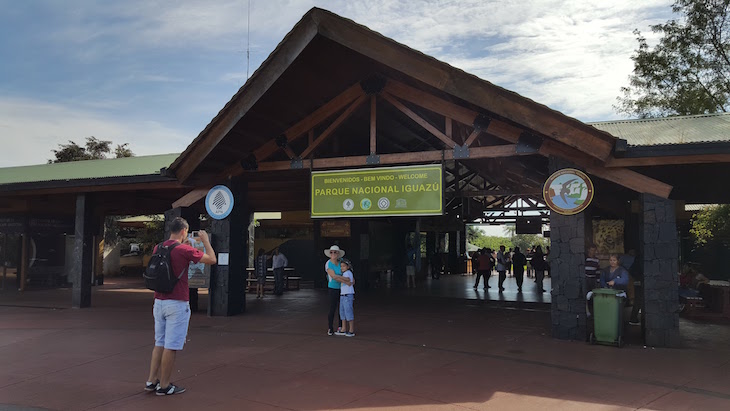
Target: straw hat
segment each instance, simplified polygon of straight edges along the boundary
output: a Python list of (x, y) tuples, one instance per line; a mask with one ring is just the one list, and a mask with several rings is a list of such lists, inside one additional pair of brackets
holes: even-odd
[(330, 257), (330, 251), (337, 251), (338, 253), (338, 258), (342, 258), (345, 254), (345, 251), (340, 249), (339, 246), (335, 245), (332, 245), (329, 249), (325, 249), (324, 252), (325, 256)]

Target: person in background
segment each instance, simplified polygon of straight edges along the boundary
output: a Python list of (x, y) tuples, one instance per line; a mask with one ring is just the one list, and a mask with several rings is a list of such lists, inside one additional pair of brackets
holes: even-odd
[(528, 247), (526, 251), (526, 257), (528, 261), (527, 275), (528, 279), (534, 277), (534, 268), (532, 265), (532, 261), (534, 253), (534, 247)]
[(475, 275), (477, 274), (479, 265), (479, 258), (480, 254), (479, 250), (475, 250), (477, 251), (472, 252), (471, 257), (472, 265), (472, 274)]
[(348, 260), (343, 258), (340, 263), (341, 267), (342, 275), (346, 280), (343, 280), (341, 284), (341, 290), (339, 312), (341, 323), (341, 327), (334, 333), (337, 335), (344, 335), (348, 337), (355, 337), (354, 320), (354, 284), (355, 280), (352, 271), (352, 263)]
[(274, 295), (282, 295), (284, 290), (284, 269), (288, 264), (288, 260), (284, 254), (280, 253), (279, 247), (276, 247), (273, 254), (272, 259), (272, 267), (275, 280)]
[(597, 257), (597, 247), (593, 244), (589, 244), (586, 254), (586, 258), (584, 267), (585, 273), (585, 284), (584, 295), (599, 286), (598, 282), (600, 274), (600, 269), (599, 260)]
[(415, 288), (415, 282), (416, 260), (416, 250), (414, 246), (409, 243), (407, 248), (406, 259), (406, 288)]
[(625, 290), (628, 284), (629, 278), (629, 274), (627, 270), (619, 264), (619, 258), (618, 254), (610, 254), (609, 261), (609, 266), (602, 270), (600, 277), (600, 284), (602, 288), (609, 288)]
[(485, 248), (480, 251), (478, 259), (478, 269), (475, 283), (473, 289), (478, 289), (479, 282), (481, 277), (484, 277), (484, 284), (483, 289), (492, 288), (488, 285), (488, 281), (491, 275), (491, 271), (492, 267), (491, 258), (492, 251), (488, 248)]
[(509, 276), (513, 274), (513, 263), (512, 258), (514, 254), (513, 248), (509, 248), (507, 255), (509, 258), (508, 262), (507, 263), (507, 275)]
[(496, 255), (496, 266), (498, 274), (498, 287), (500, 292), (504, 291), (503, 284), (506, 278), (506, 274), (507, 266), (509, 259), (509, 254), (506, 253), (504, 245), (500, 245), (499, 250)]
[(518, 287), (518, 292), (522, 293), (522, 286), (524, 278), (524, 269), (527, 262), (526, 257), (521, 251), (519, 247), (515, 247), (512, 259), (512, 264), (514, 276)]
[(267, 257), (263, 248), (260, 248), (258, 251), (254, 266), (257, 280), (257, 299), (261, 298), (262, 300), (264, 297), (264, 288), (266, 280), (267, 268)]
[(546, 267), (546, 263), (545, 258), (540, 245), (535, 247), (535, 250), (531, 262), (532, 267), (535, 271), (535, 281), (537, 284), (536, 290), (539, 292), (543, 292), (547, 291), (543, 287), (543, 281)]

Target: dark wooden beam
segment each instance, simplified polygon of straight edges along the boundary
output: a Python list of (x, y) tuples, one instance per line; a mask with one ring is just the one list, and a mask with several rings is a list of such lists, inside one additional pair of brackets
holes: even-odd
[(312, 152), (315, 149), (322, 143), (327, 140), (338, 127), (364, 102), (367, 97), (366, 95), (361, 95), (342, 113), (334, 121), (328, 128), (323, 131), (321, 135), (316, 138), (312, 144), (311, 144), (301, 153), (300, 158), (307, 158)]
[[(437, 162), (442, 160), (454, 160), (453, 150), (433, 150), (429, 151), (391, 154), (380, 154), (380, 164), (403, 164)], [(318, 169), (339, 168), (361, 166), (367, 166), (367, 156), (351, 156), (345, 157), (312, 159), (312, 169)], [(516, 145), (502, 145), (498, 146), (492, 146), (478, 147), (470, 149), (470, 158), (484, 158), (507, 157), (518, 155), (516, 152)], [(258, 171), (284, 170), (291, 169), (291, 163), (288, 161), (279, 161), (275, 162), (266, 162), (259, 164)]]
[[(310, 114), (306, 117), (284, 131), (283, 135), (287, 138), (289, 142), (294, 141), (312, 129), (316, 126), (332, 116), (357, 99), (365, 95), (359, 82), (357, 82)], [(254, 155), (259, 163), (272, 155), (278, 148), (274, 138), (254, 151)]]
[(376, 107), (377, 109), (376, 102), (376, 95), (372, 95), (370, 101), (370, 154), (372, 155), (376, 154), (377, 150), (376, 144), (377, 140), (376, 136), (377, 126), (376, 128), (377, 123), (376, 114), (377, 114)]
[(383, 92), (382, 97), (391, 104), (403, 113), (443, 142), (446, 147), (452, 148), (456, 146), (456, 142), (443, 133), (427, 121), (407, 107), (387, 92)]

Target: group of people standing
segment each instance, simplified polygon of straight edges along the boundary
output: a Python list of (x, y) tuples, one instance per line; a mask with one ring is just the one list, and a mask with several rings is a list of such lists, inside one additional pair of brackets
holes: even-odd
[(254, 270), (257, 281), (257, 299), (263, 299), (264, 297), (268, 263), (268, 259), (271, 258), (272, 262), (272, 268), (275, 282), (274, 289), (274, 295), (282, 295), (284, 290), (284, 268), (288, 266), (288, 260), (286, 256), (280, 252), (279, 248), (277, 246), (273, 251), (272, 255), (268, 256), (263, 248), (259, 248), (254, 265)]
[[(507, 251), (504, 245), (501, 245), (496, 253), (489, 248), (484, 248), (475, 252), (472, 257), (472, 265), (473, 269), (476, 273), (476, 279), (473, 289), (478, 290), (480, 279), (484, 276), (484, 290), (492, 287), (487, 283), (493, 270), (498, 271), (498, 287), (500, 292), (504, 291), (504, 282), (507, 277), (507, 272), (513, 272), (518, 288), (518, 292), (522, 292), (522, 288), (524, 280), (525, 268), (528, 263), (528, 257), (520, 251), (520, 247), (516, 247)], [(534, 271), (537, 285), (537, 290), (541, 292), (545, 292), (543, 285), (544, 274), (548, 267), (546, 256), (542, 251), (541, 245), (536, 247), (529, 260), (531, 266)]]

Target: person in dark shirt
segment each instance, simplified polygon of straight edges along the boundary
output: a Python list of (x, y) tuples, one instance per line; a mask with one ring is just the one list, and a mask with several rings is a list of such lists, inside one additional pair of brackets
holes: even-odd
[(591, 243), (588, 248), (586, 255), (585, 266), (585, 284), (584, 295), (586, 294), (598, 286), (598, 281), (600, 274), (600, 269), (599, 260), (597, 256), (597, 247)]
[(515, 247), (512, 259), (512, 266), (514, 275), (518, 288), (518, 292), (522, 292), (522, 286), (524, 278), (524, 269), (527, 262), (526, 257), (521, 251), (519, 247)]

